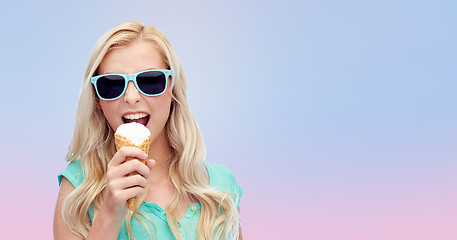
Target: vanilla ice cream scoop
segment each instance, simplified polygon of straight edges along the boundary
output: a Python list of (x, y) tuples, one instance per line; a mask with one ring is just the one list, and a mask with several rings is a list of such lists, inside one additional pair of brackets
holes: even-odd
[(130, 123), (126, 123), (121, 125), (117, 128), (115, 135), (116, 134), (124, 137), (133, 143), (134, 145), (139, 146), (146, 140), (149, 138), (151, 134), (148, 128), (141, 124), (134, 122)]

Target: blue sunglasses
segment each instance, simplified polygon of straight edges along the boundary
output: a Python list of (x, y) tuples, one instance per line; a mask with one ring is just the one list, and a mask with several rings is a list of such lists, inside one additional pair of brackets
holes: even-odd
[(96, 91), (99, 98), (103, 100), (115, 100), (121, 97), (125, 92), (127, 88), (129, 80), (133, 82), (140, 93), (147, 96), (157, 96), (162, 94), (166, 91), (168, 79), (171, 74), (171, 70), (161, 70), (155, 69), (140, 72), (133, 74), (123, 75), (125, 74), (108, 74), (91, 77), (91, 82), (94, 86)]

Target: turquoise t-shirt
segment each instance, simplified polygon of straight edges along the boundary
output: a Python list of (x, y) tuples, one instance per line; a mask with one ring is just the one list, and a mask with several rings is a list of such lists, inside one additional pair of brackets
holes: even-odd
[[(227, 168), (221, 165), (207, 162), (206, 167), (209, 176), (210, 186), (223, 191), (227, 191), (237, 195), (230, 195), (238, 207), (243, 192), (241, 188), (238, 184), (232, 172)], [(175, 239), (170, 229), (166, 219), (166, 211), (154, 202), (143, 202), (139, 209), (139, 211), (150, 218), (154, 222), (157, 232), (156, 239)], [(183, 239), (197, 239), (197, 227), (200, 217), (200, 203), (192, 203), (182, 218), (177, 222)], [(83, 176), (80, 161), (72, 161), (63, 172), (58, 175), (59, 186), (63, 176), (76, 188), (83, 182)], [(142, 224), (132, 217), (131, 225), (133, 234), (136, 239), (149, 239), (149, 234)], [(127, 232), (125, 219), (123, 219), (118, 239), (129, 239)], [(153, 237), (154, 235), (154, 227), (150, 222), (141, 216), (137, 215), (148, 227)], [(91, 221), (93, 221), (94, 210), (91, 204), (88, 214)]]

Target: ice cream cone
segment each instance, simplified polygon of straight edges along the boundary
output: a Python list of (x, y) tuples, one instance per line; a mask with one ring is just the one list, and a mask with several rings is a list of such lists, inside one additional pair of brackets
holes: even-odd
[[(124, 136), (116, 134), (115, 135), (115, 139), (116, 149), (118, 150), (122, 147), (135, 147), (140, 149), (147, 154), (148, 154), (150, 143), (151, 137), (150, 137), (144, 141), (139, 145), (136, 145), (131, 141)], [(126, 161), (129, 161), (135, 159), (133, 158), (126, 158), (125, 162)], [(144, 163), (145, 165), (146, 161), (147, 160), (138, 159), (140, 161)]]
[[(141, 149), (144, 153), (148, 154), (151, 138), (149, 131), (146, 127), (140, 124), (136, 124), (128, 123), (129, 124), (124, 124), (120, 126), (126, 127), (125, 126), (129, 125), (128, 127), (141, 127), (146, 129), (149, 134), (149, 136), (148, 137), (144, 139), (144, 137), (145, 136), (141, 136), (144, 140), (141, 143), (138, 143), (138, 138), (133, 140), (134, 139), (130, 139), (123, 135), (118, 133), (119, 131), (119, 127), (115, 134), (115, 141), (116, 149), (118, 150), (123, 147), (135, 147)], [(140, 196), (139, 196), (129, 199), (128, 200), (128, 207), (131, 212), (134, 210), (136, 203), (138, 200)], [(125, 160), (126, 162), (134, 159), (136, 158), (126, 158)], [(146, 160), (138, 159), (140, 161), (144, 164), (146, 164)], [(128, 132), (130, 136), (132, 134), (129, 133), (135, 132), (134, 130), (130, 131), (127, 130), (127, 134)], [(138, 173), (130, 173), (129, 176), (137, 174)], [(124, 133), (126, 132), (125, 127), (124, 129)], [(133, 136), (134, 138), (138, 136)], [(143, 131), (143, 129), (140, 130)]]

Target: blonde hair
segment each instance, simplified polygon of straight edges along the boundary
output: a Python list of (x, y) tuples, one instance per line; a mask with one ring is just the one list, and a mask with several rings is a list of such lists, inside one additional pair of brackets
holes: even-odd
[(230, 193), (218, 190), (210, 187), (206, 177), (205, 158), (205, 149), (202, 136), (196, 123), (189, 110), (186, 94), (186, 79), (181, 64), (170, 44), (161, 31), (152, 26), (145, 26), (137, 22), (126, 22), (111, 29), (98, 40), (91, 54), (88, 66), (82, 83), (73, 138), (70, 145), (66, 160), (73, 161), (80, 159), (84, 178), (83, 182), (66, 199), (63, 206), (63, 218), (73, 232), (83, 238), (87, 237), (90, 227), (87, 215), (90, 205), (94, 206), (94, 218), (103, 203), (103, 196), (106, 179), (107, 165), (116, 152), (114, 141), (114, 133), (97, 104), (97, 97), (89, 78), (94, 75), (107, 52), (114, 48), (125, 46), (139, 39), (152, 43), (157, 48), (166, 64), (172, 71), (171, 91), (173, 101), (166, 127), (167, 138), (172, 150), (172, 157), (169, 173), (175, 191), (167, 207), (167, 222), (176, 239), (182, 239), (176, 217), (184, 199), (195, 198), (201, 205), (201, 214), (197, 229), (197, 235), (198, 239), (228, 238), (237, 239), (239, 234), (239, 214), (234, 201), (229, 197)]

